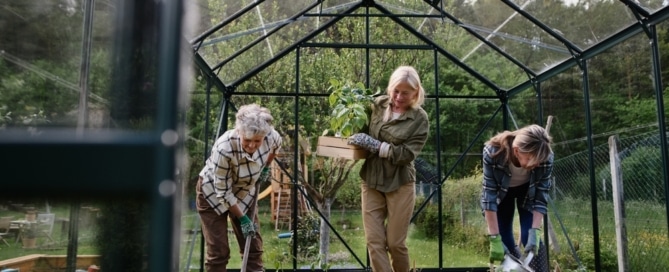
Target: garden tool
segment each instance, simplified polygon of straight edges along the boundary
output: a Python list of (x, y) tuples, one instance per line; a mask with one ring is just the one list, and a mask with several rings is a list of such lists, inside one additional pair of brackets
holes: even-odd
[(255, 232), (248, 233), (250, 234), (246, 236), (245, 246), (244, 248), (243, 259), (242, 263), (241, 272), (246, 272), (247, 265), (248, 261), (248, 257), (252, 239), (255, 237)]
[(505, 254), (505, 257), (500, 266), (495, 269), (495, 272), (536, 272), (529, 265), (532, 260), (534, 256), (534, 252), (529, 252), (528, 255), (521, 259), (517, 258), (510, 254)]

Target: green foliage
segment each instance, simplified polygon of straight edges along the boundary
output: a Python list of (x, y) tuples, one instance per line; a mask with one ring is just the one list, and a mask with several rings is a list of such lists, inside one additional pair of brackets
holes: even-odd
[[(297, 259), (302, 259), (313, 258), (319, 255), (320, 227), (320, 219), (317, 213), (311, 212), (298, 218), (298, 223), (297, 236), (299, 237), (298, 242), (298, 254)], [(293, 245), (293, 235), (289, 244)]]
[[(441, 217), (444, 223), (443, 228), (439, 228), (439, 219), (438, 206), (436, 205), (428, 204), (416, 217), (414, 221), (417, 230), (422, 233), (426, 237), (434, 238), (438, 237), (440, 232), (444, 232), (447, 228), (448, 225), (452, 225), (452, 215), (447, 212), (442, 215)], [(426, 200), (423, 198), (417, 198), (416, 203), (422, 203)]]
[(352, 174), (348, 176), (348, 180), (342, 184), (342, 186), (337, 190), (336, 197), (336, 204), (338, 208), (344, 208), (346, 209), (360, 207), (361, 203), (360, 186), (361, 186), (360, 179), (358, 174), (360, 168), (363, 164), (356, 164), (351, 171)]
[[(478, 207), (478, 198), (480, 191), (480, 176), (475, 175), (462, 179), (447, 181), (442, 187), (442, 212), (441, 219), (443, 224), (441, 230), (439, 227), (439, 221), (438, 206), (434, 204), (428, 204), (416, 217), (414, 223), (417, 231), (426, 237), (430, 238), (434, 238), (438, 237), (440, 231), (443, 233), (444, 241), (448, 241), (449, 245), (467, 248), (479, 253), (487, 252), (487, 240), (483, 232), (477, 225), (465, 224), (463, 215), (463, 211), (472, 209), (472, 207)], [(419, 197), (416, 202), (417, 205), (423, 204), (424, 199)], [(479, 212), (467, 216), (482, 216)]]
[(143, 267), (147, 260), (149, 231), (149, 208), (147, 203), (137, 200), (117, 200), (104, 203), (101, 207), (101, 212), (105, 215), (99, 218), (99, 224), (104, 227), (100, 228), (96, 241), (101, 252), (101, 255), (106, 256), (102, 260), (101, 266), (114, 271), (146, 271)]
[(365, 87), (363, 83), (357, 83), (345, 82), (335, 79), (331, 79), (329, 91), (331, 92), (329, 96), (329, 104), (332, 110), (330, 116), (330, 129), (334, 134), (345, 138), (360, 131), (368, 125), (368, 116), (371, 110), (371, 104), (374, 100), (374, 96), (381, 92), (374, 93)]
[[(662, 201), (665, 197), (664, 186), (663, 175), (661, 154), (659, 146), (643, 146), (637, 148), (621, 161), (622, 170), (625, 187), (625, 199), (639, 199), (651, 201)], [(640, 194), (636, 192), (645, 192)]]
[[(29, 71), (12, 71), (0, 79), (0, 115), (3, 116), (0, 122), (0, 126), (7, 126), (20, 127), (51, 124), (49, 123), (71, 124), (74, 120), (66, 114), (77, 107), (77, 97), (76, 93), (63, 86), (56, 84), (57, 82), (45, 79)], [(35, 65), (43, 70), (54, 71), (53, 73), (65, 74), (72, 73), (52, 63), (46, 62), (40, 62)]]
[[(608, 272), (613, 272), (618, 271), (617, 258), (616, 254), (615, 249), (611, 249), (606, 247), (600, 247), (600, 253), (599, 257), (600, 259), (601, 271)], [(578, 252), (579, 258), (583, 264), (586, 264), (587, 268), (593, 270), (596, 268), (594, 267), (595, 261), (594, 246), (588, 242), (581, 246)]]

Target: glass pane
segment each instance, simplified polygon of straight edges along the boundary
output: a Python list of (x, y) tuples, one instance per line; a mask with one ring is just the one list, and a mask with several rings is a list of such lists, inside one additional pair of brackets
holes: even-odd
[[(164, 184), (174, 184), (172, 178), (181, 161), (177, 133), (148, 133), (156, 125), (160, 109), (178, 115), (176, 104), (180, 103), (177, 84), (162, 88), (164, 96), (159, 96), (159, 76), (172, 72), (174, 82), (186, 86), (188, 81), (183, 78), (179, 52), (162, 59), (158, 54), (170, 35), (178, 37), (185, 24), (163, 31), (159, 20), (171, 4), (153, 1), (4, 1), (0, 10), (0, 107), (0, 146), (6, 171), (1, 192), (0, 217), (8, 219), (9, 227), (0, 227), (2, 268), (14, 268), (22, 255), (31, 264), (21, 267), (21, 271), (88, 269), (91, 264), (113, 271), (132, 271), (138, 268), (157, 267), (147, 259), (150, 254), (167, 263), (172, 263), (169, 255), (156, 251), (148, 252), (150, 238), (164, 236), (154, 247), (164, 249), (172, 247), (171, 233), (172, 225), (164, 224), (149, 234), (149, 222), (152, 217), (168, 219), (176, 206), (172, 199), (167, 200), (175, 190), (168, 185), (159, 197), (158, 188), (148, 189), (162, 170), (168, 173)], [(163, 207), (150, 206), (147, 199), (162, 198)], [(165, 152), (165, 160), (158, 162), (157, 152)], [(176, 9), (187, 14), (185, 5)], [(82, 261), (75, 265), (65, 259)], [(158, 71), (159, 61), (165, 71)], [(175, 51), (180, 48), (176, 37)]]
[[(541, 96), (539, 100), (533, 90), (527, 90), (523, 91), (530, 94), (514, 97), (510, 103), (516, 118), (523, 118), (524, 124), (536, 123), (546, 126), (551, 115), (549, 133), (554, 141), (552, 147), (554, 154), (553, 183), (548, 208), (548, 215), (549, 225), (544, 225), (544, 230), (554, 237), (551, 242), (554, 246), (550, 248), (551, 260), (561, 258), (560, 267), (570, 263), (575, 267), (592, 267), (592, 261), (586, 261), (581, 254), (584, 248), (593, 248), (591, 243), (584, 244), (581, 240), (592, 236), (593, 227), (592, 212), (589, 195), (591, 191), (589, 186), (588, 147), (585, 140), (586, 130), (583, 119), (585, 114), (585, 100), (582, 88), (582, 72), (578, 67), (574, 67), (553, 78), (541, 83), (539, 87)], [(537, 116), (531, 116), (533, 112), (539, 111), (538, 101), (542, 102), (543, 120), (538, 120)], [(579, 207), (577, 212), (573, 211), (575, 207)], [(521, 111), (524, 106), (525, 112)]]
[(110, 103), (109, 90), (111, 30), (111, 20), (114, 8), (113, 3), (104, 3), (96, 6), (91, 27), (95, 37), (91, 44), (91, 53), (84, 61), (90, 65), (90, 70), (82, 71), (82, 44), (83, 22), (85, 14), (80, 2), (72, 1), (8, 1), (0, 11), (0, 31), (4, 33), (0, 39), (0, 69), (3, 73), (3, 79), (0, 85), (0, 127), (76, 127), (78, 115), (84, 112), (79, 106), (82, 73), (88, 73), (87, 89), (89, 93), (88, 126), (96, 128), (106, 126), (110, 119), (109, 107)]
[(668, 2), (664, 0), (647, 0), (643, 1), (637, 1), (633, 2), (644, 8), (652, 12), (658, 11), (660, 9), (669, 5), (669, 2)]
[[(596, 183), (599, 221), (624, 220), (628, 245), (629, 270), (661, 270), (669, 266), (669, 262), (659, 260), (667, 254), (666, 242), (659, 241), (652, 243), (658, 237), (666, 235), (665, 191), (652, 189), (662, 187), (662, 167), (666, 167), (661, 161), (660, 140), (667, 135), (657, 129), (658, 113), (652, 71), (652, 63), (648, 61), (651, 51), (646, 35), (641, 33), (589, 61), (589, 67), (592, 76), (591, 93), (594, 142), (596, 146), (594, 172)], [(602, 242), (616, 239), (616, 224), (602, 224), (600, 230)], [(624, 218), (616, 217), (614, 197), (624, 199)], [(620, 167), (611, 167), (611, 143), (615, 140)], [(617, 251), (616, 244), (602, 243), (602, 255), (615, 255)], [(607, 84), (602, 84), (600, 78), (606, 74)], [(657, 216), (649, 217), (648, 212), (656, 211)]]
[[(321, 6), (315, 6), (312, 2), (300, 1), (288, 5), (283, 2), (275, 1), (268, 1), (245, 13), (231, 23), (227, 24), (210, 36), (206, 37), (202, 44), (195, 45), (199, 53), (209, 65), (216, 70), (222, 69), (219, 74), (225, 83), (233, 82), (262, 63), (271, 59), (320, 26), (328, 22), (331, 18), (327, 17), (299, 16), (300, 14), (313, 13), (318, 13)], [(210, 10), (212, 17), (220, 17), (215, 10)]]
[[(6, 199), (0, 206), (0, 227), (3, 249), (0, 253), (4, 268), (19, 268), (31, 271), (47, 265), (54, 270), (64, 271), (68, 263), (66, 258), (69, 247), (75, 246), (77, 253), (75, 269), (87, 270), (93, 266), (103, 266), (107, 269), (123, 270), (146, 261), (146, 245), (148, 234), (148, 223), (149, 216), (147, 203), (131, 199), (115, 199), (111, 201), (100, 199), (86, 199), (79, 202), (57, 198), (32, 197)], [(102, 252), (124, 252), (126, 263), (110, 263), (101, 258)]]
[[(602, 41), (611, 35), (637, 21), (633, 13), (621, 1), (521, 1), (515, 1), (517, 6), (524, 7), (524, 10), (546, 25), (553, 31), (565, 38), (580, 48), (587, 48), (598, 42)], [(540, 37), (540, 41), (544, 42), (545, 33)], [(560, 46), (560, 45), (549, 41), (551, 45)], [(514, 35), (522, 32), (513, 32)]]

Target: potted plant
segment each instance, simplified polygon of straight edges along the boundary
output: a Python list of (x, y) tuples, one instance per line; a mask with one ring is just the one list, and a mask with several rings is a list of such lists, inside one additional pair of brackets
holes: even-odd
[(338, 157), (355, 160), (367, 157), (367, 151), (357, 146), (347, 144), (346, 138), (358, 132), (368, 125), (368, 120), (374, 98), (380, 91), (374, 93), (365, 87), (363, 83), (342, 82), (336, 79), (331, 79), (329, 88), (330, 94), (328, 99), (331, 110), (329, 117), (329, 126), (318, 139), (317, 151), (316, 155), (331, 157)]
[(28, 224), (24, 226), (21, 230), (21, 239), (23, 244), (23, 248), (28, 249), (35, 248), (36, 246), (37, 234), (37, 223), (28, 223)]

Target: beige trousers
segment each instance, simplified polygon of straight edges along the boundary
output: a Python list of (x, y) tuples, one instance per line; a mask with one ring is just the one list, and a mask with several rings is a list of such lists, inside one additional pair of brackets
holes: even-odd
[(377, 272), (408, 272), (410, 269), (410, 262), (406, 240), (415, 202), (415, 182), (410, 182), (391, 192), (384, 193), (368, 187), (363, 182), (362, 189), (362, 211), (365, 234), (371, 265), (372, 271)]

